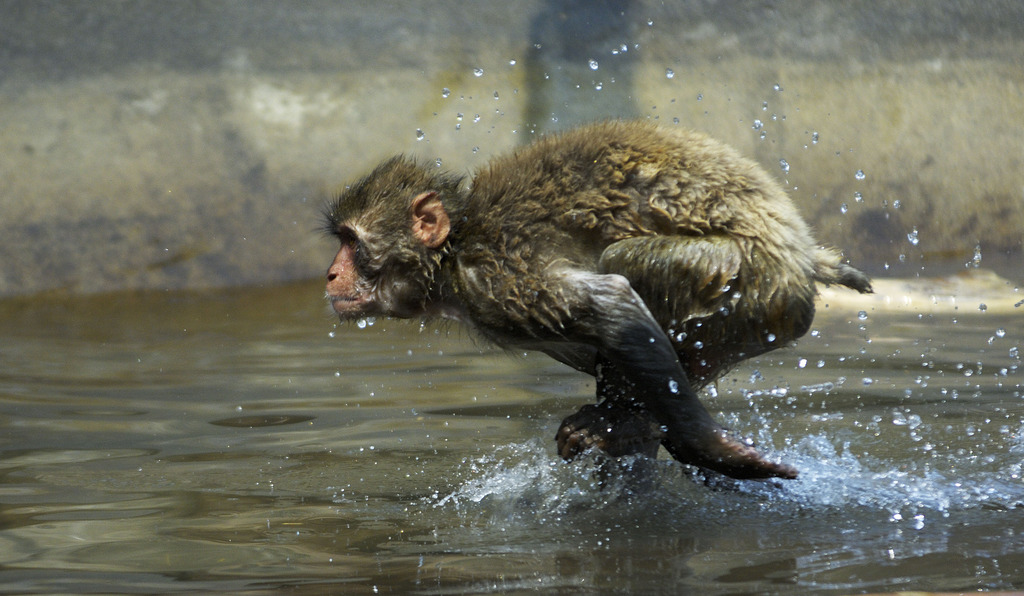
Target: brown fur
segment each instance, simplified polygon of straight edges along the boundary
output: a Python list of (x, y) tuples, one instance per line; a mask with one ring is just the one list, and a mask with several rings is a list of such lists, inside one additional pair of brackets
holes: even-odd
[[(598, 392), (608, 403), (635, 405), (669, 430), (657, 435), (677, 458), (738, 476), (795, 475), (793, 470), (768, 462), (736, 441), (722, 437), (693, 392), (741, 360), (785, 345), (807, 332), (814, 314), (815, 283), (839, 283), (866, 293), (871, 287), (865, 275), (841, 262), (837, 251), (819, 248), (783, 189), (756, 164), (703, 134), (640, 122), (605, 122), (547, 137), (515, 153), (492, 161), (474, 177), (470, 190), (460, 188), (460, 179), (434, 172), (403, 158), (391, 159), (342, 195), (328, 211), (329, 228), (342, 239), (343, 248), (329, 273), (328, 291), (342, 317), (379, 313), (400, 316), (444, 314), (467, 322), (500, 345), (539, 349), (570, 365), (599, 376)], [(559, 436), (560, 451), (568, 454), (591, 439), (602, 445), (602, 428), (626, 418), (617, 405), (601, 419), (567, 419)], [(666, 396), (663, 378), (683, 389)], [(651, 438), (628, 437), (627, 444), (652, 444)], [(351, 264), (359, 269), (359, 284), (344, 281), (352, 278)], [(603, 375), (598, 369), (600, 362), (610, 365)]]

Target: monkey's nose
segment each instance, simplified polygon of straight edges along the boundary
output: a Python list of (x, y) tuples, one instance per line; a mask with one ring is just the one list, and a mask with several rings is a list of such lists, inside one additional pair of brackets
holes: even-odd
[(326, 273), (326, 278), (327, 282), (331, 282), (337, 279), (344, 273), (345, 269), (343, 266), (336, 262), (335, 261), (328, 269)]

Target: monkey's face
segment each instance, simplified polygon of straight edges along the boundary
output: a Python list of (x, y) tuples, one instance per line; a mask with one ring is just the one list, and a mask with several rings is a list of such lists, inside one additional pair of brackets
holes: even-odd
[(387, 226), (378, 221), (371, 225), (337, 224), (332, 231), (341, 244), (327, 272), (326, 281), (326, 296), (335, 312), (345, 321), (370, 316), (386, 316), (409, 318), (422, 315), (432, 279), (436, 253), (408, 229), (409, 223), (395, 227)]
[(365, 250), (354, 233), (344, 229), (339, 231), (338, 236), (341, 241), (341, 246), (327, 272), (326, 295), (335, 311), (343, 318), (356, 318), (374, 314), (373, 285), (360, 270), (359, 260), (363, 259)]

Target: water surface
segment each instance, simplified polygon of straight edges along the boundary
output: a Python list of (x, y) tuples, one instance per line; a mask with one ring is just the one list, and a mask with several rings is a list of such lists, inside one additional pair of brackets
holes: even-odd
[(826, 293), (812, 332), (796, 346), (745, 365), (721, 381), (707, 401), (713, 414), (772, 454), (801, 468), (801, 477), (791, 482), (738, 482), (701, 478), (669, 459), (629, 462), (604, 482), (593, 457), (566, 465), (555, 455), (552, 437), (561, 418), (592, 399), (593, 381), (547, 359), (486, 349), (459, 328), (383, 320), (365, 328), (337, 325), (321, 301), (319, 282), (261, 290), (39, 298), (0, 302), (0, 592), (240, 593), (510, 593), (843, 593), (914, 590), (1024, 589), (1024, 414), (1020, 290), (1008, 284), (986, 285), (976, 296), (940, 297), (935, 289), (885, 286), (887, 299)]

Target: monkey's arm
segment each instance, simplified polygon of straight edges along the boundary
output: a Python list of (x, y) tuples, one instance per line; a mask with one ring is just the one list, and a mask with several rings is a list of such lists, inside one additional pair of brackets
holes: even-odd
[(751, 447), (729, 436), (702, 405), (688, 380), (669, 340), (640, 297), (621, 275), (574, 272), (566, 276), (586, 298), (587, 303), (582, 316), (573, 323), (571, 334), (574, 341), (594, 346), (601, 357), (611, 363), (633, 388), (633, 398), (658, 421), (665, 433), (663, 444), (677, 460), (717, 471), (736, 478), (796, 477), (797, 471), (789, 466), (768, 461)]

